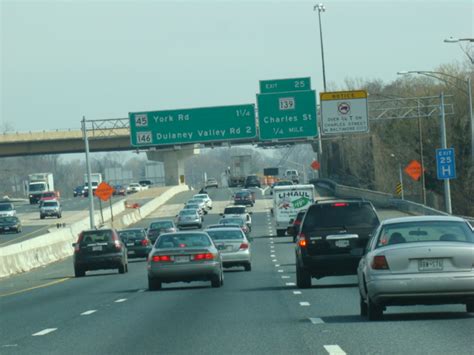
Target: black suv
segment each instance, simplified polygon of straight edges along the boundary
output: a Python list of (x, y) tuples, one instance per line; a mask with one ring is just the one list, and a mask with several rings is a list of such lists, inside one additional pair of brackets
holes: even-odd
[(261, 184), (258, 176), (256, 175), (250, 175), (246, 177), (245, 182), (245, 188), (254, 187), (261, 187)]
[(373, 230), (379, 225), (380, 221), (373, 206), (369, 201), (353, 199), (342, 200), (338, 199), (324, 199), (315, 203), (308, 208), (300, 227), (296, 249), (296, 269), (297, 287), (302, 288), (311, 288), (311, 278), (321, 278), (327, 276), (349, 275), (356, 274), (360, 256), (352, 255), (351, 250), (358, 248), (365, 248)]
[(74, 250), (74, 255), (73, 259), (75, 276), (80, 277), (84, 276), (86, 271), (90, 270), (107, 269), (117, 269), (122, 274), (128, 271), (128, 265), (127, 250), (124, 244), (118, 235), (117, 231), (113, 229), (99, 229), (97, 230), (89, 230), (81, 232), (77, 242), (73, 244)]

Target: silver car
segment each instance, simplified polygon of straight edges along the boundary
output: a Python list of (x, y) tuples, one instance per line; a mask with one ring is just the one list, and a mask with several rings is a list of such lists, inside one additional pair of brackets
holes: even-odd
[(202, 228), (202, 224), (203, 222), (202, 218), (197, 209), (184, 209), (179, 212), (179, 214), (175, 217), (177, 217), (176, 222), (177, 227), (180, 228), (187, 227), (191, 227)]
[(217, 288), (223, 285), (224, 279), (223, 269), (221, 255), (207, 233), (197, 231), (195, 232), (179, 232), (162, 234), (158, 239), (150, 253), (147, 263), (148, 278), (149, 290), (156, 290), (161, 289), (162, 283), (177, 282), (206, 281), (210, 281), (212, 286)]
[(226, 267), (243, 266), (246, 271), (251, 271), (251, 255), (250, 244), (241, 228), (227, 228), (213, 228), (205, 230), (213, 240), (215, 245), (222, 255), (223, 266)]
[(61, 218), (62, 216), (62, 211), (61, 204), (56, 200), (46, 200), (42, 202), (40, 209), (40, 219), (44, 219), (46, 217), (54, 217)]
[(369, 320), (381, 319), (385, 307), (395, 305), (434, 304), (465, 304), (467, 312), (474, 312), (474, 233), (466, 221), (460, 218), (448, 216), (420, 216), (418, 217), (408, 217), (385, 220), (375, 231), (365, 250), (353, 250), (363, 255), (358, 268), (358, 279), (360, 295), (360, 311), (362, 316), (368, 316)]
[(188, 200), (186, 204), (195, 204), (199, 206), (199, 208), (201, 208), (204, 214), (207, 214), (208, 210), (208, 208), (207, 204), (204, 199), (195, 198), (191, 198), (193, 199)]

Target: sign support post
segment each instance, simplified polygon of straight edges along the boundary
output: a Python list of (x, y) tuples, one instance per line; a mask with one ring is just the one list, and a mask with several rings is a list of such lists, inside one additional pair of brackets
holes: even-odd
[(94, 208), (93, 193), (91, 177), (91, 168), (89, 156), (89, 145), (86, 126), (86, 121), (85, 116), (83, 116), (82, 123), (83, 138), (85, 143), (85, 147), (86, 165), (88, 179), (88, 192), (89, 206), (90, 228), (93, 229), (95, 228), (94, 213)]
[[(444, 93), (443, 91), (440, 96), (440, 105), (441, 110), (440, 115), (441, 141), (442, 149), (446, 149), (447, 147), (446, 129), (445, 116)], [(447, 213), (452, 214), (451, 196), (450, 189), (450, 179), (444, 179), (444, 184), (445, 204)]]

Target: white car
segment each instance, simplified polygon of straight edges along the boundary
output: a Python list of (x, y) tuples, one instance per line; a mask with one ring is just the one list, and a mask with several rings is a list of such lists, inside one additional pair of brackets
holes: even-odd
[(206, 204), (206, 205), (209, 210), (212, 209), (213, 205), (212, 200), (209, 196), (208, 194), (197, 194), (193, 196), (193, 199), (199, 199), (203, 200)]
[(239, 217), (243, 219), (246, 223), (250, 231), (252, 222), (251, 217), (252, 212), (248, 212), (246, 208), (246, 206), (240, 205), (233, 205), (225, 207), (224, 212), (220, 214), (223, 218), (228, 218)]
[(142, 191), (143, 189), (141, 185), (137, 183), (130, 183), (127, 188), (127, 193), (133, 193)]

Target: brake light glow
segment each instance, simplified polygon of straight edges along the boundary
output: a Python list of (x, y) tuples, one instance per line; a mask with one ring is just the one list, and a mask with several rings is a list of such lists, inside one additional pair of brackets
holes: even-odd
[(155, 255), (152, 257), (152, 261), (155, 262), (169, 262), (171, 261), (171, 257), (167, 255)]
[(306, 247), (307, 245), (307, 243), (306, 238), (304, 233), (300, 233), (298, 237), (298, 245), (301, 247)]
[(149, 244), (149, 243), (148, 239), (144, 239), (141, 241), (141, 245), (144, 246), (148, 246)]
[(299, 220), (295, 220), (294, 223), (294, 225), (300, 225), (301, 223), (301, 221)]
[(240, 248), (238, 249), (243, 250), (245, 250), (249, 248), (249, 247), (248, 243), (241, 243)]
[(193, 255), (193, 260), (213, 260), (214, 258), (214, 254), (210, 253), (204, 253), (200, 254), (197, 254)]
[(331, 205), (334, 207), (343, 207), (348, 206), (348, 203), (335, 203)]
[(386, 259), (384, 255), (378, 255), (374, 257), (372, 261), (372, 269), (377, 270), (388, 270), (389, 268), (389, 266)]

